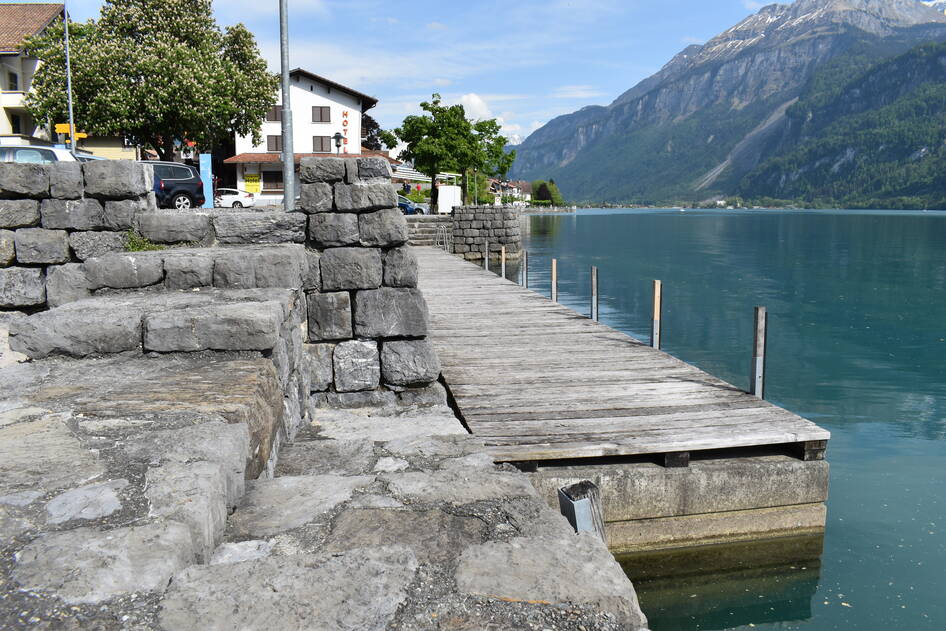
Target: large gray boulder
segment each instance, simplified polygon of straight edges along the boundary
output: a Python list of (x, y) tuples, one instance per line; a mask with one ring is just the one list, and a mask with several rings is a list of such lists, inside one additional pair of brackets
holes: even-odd
[(40, 305), (46, 302), (45, 277), (42, 269), (17, 267), (0, 268), (0, 308), (7, 309)]
[(49, 173), (46, 165), (5, 162), (0, 164), (0, 198), (18, 198), (27, 197), (37, 199), (46, 198), (49, 194)]
[(109, 228), (102, 203), (96, 199), (87, 198), (75, 200), (49, 199), (43, 201), (41, 207), (42, 223), (43, 227), (52, 229), (87, 230), (103, 230)]
[(333, 357), (335, 388), (337, 392), (356, 392), (376, 389), (380, 383), (380, 360), (377, 343), (373, 341), (355, 340), (339, 343), (335, 348)]
[(127, 230), (137, 227), (136, 219), (139, 214), (158, 212), (156, 200), (153, 192), (139, 198), (120, 200), (108, 200), (104, 202), (105, 220), (110, 230)]
[(329, 158), (308, 157), (301, 159), (300, 166), (300, 180), (304, 183), (331, 183), (338, 182), (344, 179), (345, 175), (345, 163), (343, 159), (339, 158)]
[(12, 265), (15, 260), (15, 233), (12, 231), (0, 229), (0, 267), (6, 267)]
[(39, 201), (33, 200), (4, 200), (0, 199), (0, 228), (15, 228), (39, 226), (41, 218)]
[(144, 319), (144, 347), (146, 351), (167, 352), (189, 352), (205, 350), (230, 351), (263, 351), (272, 349), (279, 338), (279, 331), (282, 320), (282, 307), (277, 301), (259, 303), (219, 304), (172, 310), (149, 314)]
[(186, 212), (150, 212), (137, 215), (137, 224), (140, 234), (155, 243), (182, 243), (187, 242), (198, 243), (208, 241), (211, 235), (211, 220), (209, 215)]
[(372, 338), (413, 337), (422, 337), (427, 335), (428, 327), (428, 309), (420, 290), (408, 288), (384, 288), (358, 292), (355, 298), (355, 335), (359, 337)]
[(164, 277), (163, 256), (162, 252), (141, 252), (137, 253), (111, 254), (89, 260), (85, 264), (89, 285), (93, 289), (107, 288), (120, 289), (140, 288), (154, 285), (162, 281)]
[(336, 344), (306, 344), (304, 348), (305, 354), (305, 367), (309, 372), (311, 392), (323, 392), (329, 389), (334, 381), (333, 356)]
[(125, 250), (126, 238), (124, 233), (114, 232), (85, 231), (70, 233), (69, 242), (76, 257), (81, 261), (115, 252), (121, 252)]
[(90, 297), (91, 293), (84, 265), (75, 263), (66, 264), (47, 268), (46, 288), (47, 302), (52, 309), (61, 305)]
[(192, 253), (182, 251), (166, 256), (164, 261), (165, 277), (165, 288), (173, 290), (179, 290), (203, 287), (209, 287), (213, 285), (214, 264), (214, 254), (206, 251), (196, 251)]
[(389, 180), (394, 176), (389, 161), (382, 157), (363, 157), (357, 159), (358, 175), (361, 180), (368, 180), (376, 178), (382, 178)]
[(383, 276), (383, 285), (390, 287), (397, 287), (412, 288), (417, 287), (418, 279), (418, 261), (410, 246), (403, 246), (387, 250), (383, 256), (384, 271)]
[(344, 184), (338, 183), (334, 185), (335, 199), (335, 209), (342, 212), (362, 212), (397, 206), (397, 195), (394, 186), (388, 181), (375, 180), (373, 181), (359, 181), (352, 184)]
[(15, 232), (15, 244), (18, 262), (24, 264), (55, 264), (69, 262), (71, 258), (67, 232), (63, 230), (49, 230), (41, 228), (25, 228)]
[(49, 184), (50, 196), (57, 199), (78, 199), (82, 197), (84, 189), (84, 184), (81, 163), (77, 162), (67, 162), (63, 161), (47, 165)]
[(287, 213), (283, 212), (265, 213), (236, 213), (228, 212), (215, 215), (212, 220), (218, 241), (223, 244), (300, 243), (305, 242), (307, 218), (306, 214), (297, 212)]
[[(105, 318), (101, 308), (85, 309), (68, 305), (34, 314), (29, 317), (16, 321), (10, 330), (10, 348), (37, 360), (52, 355), (66, 355), (74, 357), (117, 353), (136, 350), (141, 346), (141, 314), (139, 310), (115, 305)], [(84, 305), (80, 302), (73, 305)]]
[(381, 354), (382, 377), (385, 384), (404, 386), (424, 385), (436, 381), (440, 374), (441, 367), (438, 356), (431, 343), (427, 340), (404, 340), (383, 342)]
[(309, 237), (315, 247), (326, 248), (358, 245), (360, 240), (359, 225), (359, 216), (351, 213), (337, 213), (325, 212), (309, 217)]
[(348, 292), (333, 292), (321, 294), (308, 294), (308, 320), (309, 340), (316, 341), (346, 340), (353, 337), (351, 306), (350, 296)]
[(381, 254), (378, 249), (345, 247), (326, 250), (321, 256), (320, 263), (323, 291), (332, 291), (362, 289), (373, 289), (381, 286), (383, 278), (383, 270)]
[(409, 237), (409, 229), (406, 221), (401, 211), (397, 208), (387, 208), (379, 211), (362, 214), (358, 216), (358, 222), (361, 244), (365, 246), (386, 248), (398, 246), (405, 244)]
[(304, 251), (296, 246), (286, 246), (288, 247), (259, 249), (247, 257), (247, 262), (253, 266), (255, 278), (255, 286), (261, 288), (299, 288), (303, 286), (308, 269), (307, 261)]
[(317, 213), (328, 212), (332, 210), (334, 201), (332, 185), (324, 182), (317, 182), (313, 183), (305, 183), (301, 185), (300, 200), (302, 210), (308, 213)]
[(154, 183), (153, 172), (151, 166), (128, 160), (95, 160), (84, 163), (82, 166), (85, 183), (85, 195), (99, 199), (121, 199), (138, 198), (152, 191)]

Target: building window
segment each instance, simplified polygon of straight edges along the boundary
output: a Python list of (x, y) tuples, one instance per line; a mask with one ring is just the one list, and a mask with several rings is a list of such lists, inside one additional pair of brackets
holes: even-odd
[(282, 105), (275, 105), (267, 112), (265, 120), (268, 122), (282, 122)]
[(8, 87), (9, 91), (19, 91), (19, 78), (17, 73), (13, 72), (8, 72)]
[(11, 129), (13, 134), (22, 134), (22, 124), (20, 115), (16, 114), (11, 114), (10, 117)]
[(313, 136), (313, 153), (332, 153), (332, 137), (326, 136)]
[(282, 135), (267, 135), (267, 151), (272, 152), (279, 152), (283, 150)]
[(327, 123), (331, 122), (330, 106), (312, 106), (312, 123)]
[(280, 193), (284, 191), (283, 180), (283, 173), (280, 171), (262, 171), (262, 183), (263, 193)]

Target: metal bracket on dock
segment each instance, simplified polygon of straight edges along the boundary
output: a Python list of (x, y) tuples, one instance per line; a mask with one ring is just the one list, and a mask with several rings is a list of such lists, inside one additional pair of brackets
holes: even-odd
[(559, 489), (558, 494), (560, 510), (578, 534), (584, 532), (596, 533), (602, 540), (606, 542), (604, 522), (599, 490), (595, 483), (584, 480), (575, 484)]

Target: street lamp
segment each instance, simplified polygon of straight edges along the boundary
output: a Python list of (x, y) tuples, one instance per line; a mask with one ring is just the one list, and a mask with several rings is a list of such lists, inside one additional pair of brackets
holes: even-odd
[(343, 141), (343, 135), (338, 131), (333, 137), (336, 147), (337, 155), (340, 154), (340, 149), (342, 145)]

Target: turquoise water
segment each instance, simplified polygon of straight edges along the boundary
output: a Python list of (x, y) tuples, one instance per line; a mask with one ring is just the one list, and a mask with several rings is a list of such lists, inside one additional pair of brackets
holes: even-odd
[(828, 519), (821, 561), (766, 563), (764, 551), (758, 554), (758, 568), (690, 576), (681, 581), (638, 580), (641, 601), (655, 631), (701, 629), (946, 629), (946, 212), (776, 211), (583, 210), (574, 215), (529, 217), (524, 231), (532, 289), (548, 295), (551, 257), (559, 259), (559, 301), (582, 313), (589, 312), (590, 265), (599, 266), (602, 322), (642, 339), (648, 335), (652, 279), (664, 281), (663, 349), (740, 387), (748, 387), (754, 305), (765, 305), (769, 311), (766, 397), (832, 431), (827, 457), (832, 466)]

